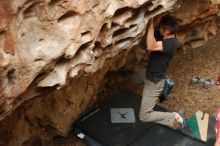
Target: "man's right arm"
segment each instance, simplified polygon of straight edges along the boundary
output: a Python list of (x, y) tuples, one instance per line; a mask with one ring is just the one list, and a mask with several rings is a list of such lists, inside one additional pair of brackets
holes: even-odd
[(154, 35), (154, 28), (153, 19), (150, 20), (150, 25), (148, 31), (146, 40), (147, 46), (147, 50), (152, 51), (161, 51), (163, 50), (162, 41), (159, 41), (157, 42)]

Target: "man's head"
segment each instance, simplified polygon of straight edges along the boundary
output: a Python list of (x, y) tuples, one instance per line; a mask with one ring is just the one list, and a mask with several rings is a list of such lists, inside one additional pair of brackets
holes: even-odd
[(166, 36), (171, 35), (175, 35), (177, 31), (178, 27), (176, 19), (174, 17), (167, 15), (165, 17), (164, 15), (161, 19), (159, 26), (159, 28), (161, 35)]

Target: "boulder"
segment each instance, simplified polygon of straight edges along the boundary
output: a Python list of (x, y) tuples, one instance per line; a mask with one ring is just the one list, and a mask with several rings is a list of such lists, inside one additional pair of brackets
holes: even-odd
[[(177, 35), (180, 42), (184, 48), (195, 47), (207, 41), (209, 37), (215, 35), (216, 27), (217, 14), (219, 10), (219, 0), (207, 0), (197, 1), (185, 0), (180, 3), (176, 0), (80, 0), (1, 0), (0, 4), (0, 112), (0, 145), (17, 146), (28, 144), (33, 141), (41, 145), (58, 135), (63, 136), (67, 136), (71, 129), (74, 121), (79, 115), (96, 103), (98, 93), (102, 88), (103, 83), (106, 73), (110, 71), (117, 71), (130, 61), (130, 66), (134, 66), (137, 62), (141, 61), (144, 51), (138, 51), (135, 46), (139, 44), (146, 32), (148, 21), (155, 16), (162, 16), (169, 13), (177, 18), (180, 24), (180, 30)], [(137, 69), (141, 73), (142, 69)]]

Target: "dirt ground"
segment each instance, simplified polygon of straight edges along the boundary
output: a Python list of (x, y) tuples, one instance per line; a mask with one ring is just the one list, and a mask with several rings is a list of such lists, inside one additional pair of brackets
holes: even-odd
[[(208, 89), (204, 89), (201, 84), (193, 86), (188, 84), (192, 77), (199, 77), (205, 79), (209, 79), (216, 80), (218, 74), (220, 74), (220, 28), (215, 38), (210, 39), (204, 46), (194, 49), (180, 50), (177, 54), (172, 61), (168, 70), (169, 76), (173, 79), (175, 83), (175, 87), (171, 94), (172, 98), (170, 101), (167, 101), (160, 105), (166, 108), (170, 111), (175, 111), (181, 108), (185, 109), (186, 113), (186, 117), (188, 117), (194, 113), (199, 110), (203, 111), (209, 114), (213, 114), (213, 113), (217, 107), (220, 107), (220, 92), (216, 85)], [(104, 85), (104, 89), (100, 93), (98, 99), (102, 100), (115, 94), (122, 89), (129, 89), (141, 95), (142, 93), (143, 85), (133, 83), (122, 71), (122, 73), (111, 73), (107, 75), (108, 81), (109, 82)], [(67, 138), (56, 138), (48, 145), (53, 146), (83, 146), (85, 145), (82, 141), (78, 140), (70, 134)]]
[(172, 100), (163, 104), (163, 106), (167, 108), (172, 111), (180, 108), (184, 108), (186, 112), (187, 117), (199, 110), (206, 112), (210, 114), (214, 114), (213, 113), (217, 107), (220, 107), (220, 92), (217, 87), (218, 86), (214, 86), (208, 89), (204, 89), (201, 84), (195, 86), (189, 85), (190, 79), (194, 76), (199, 77), (205, 79), (211, 79), (216, 81), (218, 74), (220, 74), (220, 30), (218, 30), (216, 37), (207, 42), (204, 46), (198, 48), (185, 50), (180, 51), (176, 56), (172, 62), (168, 71), (171, 77), (175, 82), (175, 91), (170, 95), (174, 98)]

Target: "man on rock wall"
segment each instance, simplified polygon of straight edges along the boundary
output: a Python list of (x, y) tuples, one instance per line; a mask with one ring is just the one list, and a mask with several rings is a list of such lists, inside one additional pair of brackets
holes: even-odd
[(159, 24), (159, 31), (162, 39), (158, 41), (155, 39), (154, 32), (155, 34), (154, 27), (154, 22), (151, 18), (150, 25), (148, 31), (146, 40), (147, 46), (147, 50), (151, 52), (149, 57), (149, 61), (146, 70), (146, 76), (145, 85), (143, 91), (141, 104), (139, 116), (141, 121), (146, 122), (153, 122), (158, 123), (172, 127), (176, 129), (185, 126), (185, 120), (182, 112), (166, 112), (154, 111), (153, 109), (157, 102), (158, 102), (158, 98), (162, 93), (165, 85), (166, 71), (168, 67), (170, 62), (177, 50), (179, 46), (179, 44), (175, 36), (178, 26), (175, 18), (171, 16), (163, 16)]

